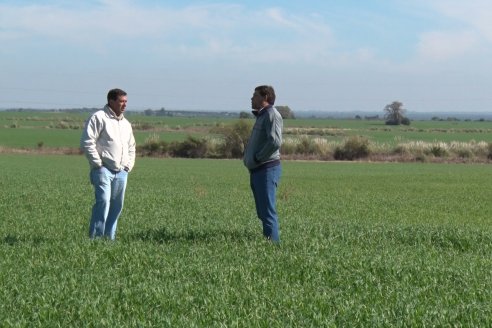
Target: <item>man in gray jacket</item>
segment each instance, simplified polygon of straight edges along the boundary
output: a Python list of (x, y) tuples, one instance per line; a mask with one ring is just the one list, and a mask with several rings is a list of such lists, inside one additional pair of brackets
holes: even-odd
[(250, 172), (250, 183), (254, 198), (258, 217), (261, 221), (263, 226), (263, 235), (268, 239), (276, 243), (280, 242), (278, 217), (276, 207), (276, 191), (280, 178), (281, 173), (280, 154), (280, 147), (282, 143), (282, 137), (283, 121), (279, 112), (273, 107), (275, 100), (275, 92), (272, 86), (263, 85), (256, 87), (252, 98), (251, 98), (253, 113), (257, 118), (247, 145), (245, 150), (243, 162)]
[(114, 241), (119, 217), (123, 208), (126, 187), (128, 174), (133, 168), (135, 161), (136, 145), (131, 125), (123, 114), (126, 108), (127, 100), (127, 93), (120, 89), (113, 89), (108, 92), (106, 106), (92, 115), (86, 122), (81, 138), (80, 145), (88, 160), (91, 168), (90, 173), (90, 180), (95, 190), (95, 203), (92, 209), (92, 214), (89, 229), (89, 235), (91, 239), (104, 236)]

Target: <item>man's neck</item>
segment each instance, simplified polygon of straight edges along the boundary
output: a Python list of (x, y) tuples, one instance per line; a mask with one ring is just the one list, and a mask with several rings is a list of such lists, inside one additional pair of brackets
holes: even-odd
[(263, 110), (268, 108), (273, 106), (269, 104), (267, 104), (267, 105), (259, 109), (255, 110), (252, 111), (253, 115), (257, 117), (258, 116), (260, 115)]
[(119, 113), (119, 114), (112, 108), (108, 105), (108, 107), (110, 110), (115, 116), (115, 117), (120, 118), (122, 114), (121, 110)]

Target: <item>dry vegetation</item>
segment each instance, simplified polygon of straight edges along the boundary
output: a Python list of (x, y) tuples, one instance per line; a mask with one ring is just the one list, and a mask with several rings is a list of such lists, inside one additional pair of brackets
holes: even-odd
[[(284, 141), (281, 152), (284, 159), (329, 161), (339, 160), (409, 162), (445, 162), (484, 163), (489, 162), (492, 156), (492, 146), (488, 141), (491, 130), (486, 122), (423, 122), (410, 126), (390, 127), (376, 121), (366, 122), (354, 120), (298, 120), (285, 120)], [(137, 142), (139, 156), (162, 157), (223, 158), (241, 158), (254, 121), (250, 119), (235, 120), (216, 118), (159, 118), (134, 115), (130, 117), (135, 133), (147, 136)], [(3, 128), (0, 128), (1, 137), (5, 142), (0, 143), (0, 153), (80, 154), (77, 141), (80, 130), (87, 115), (65, 114), (61, 115), (45, 113), (41, 116), (30, 113), (2, 113)], [(21, 143), (14, 144), (7, 142), (8, 138), (14, 139), (22, 137), (26, 139), (24, 147)], [(177, 140), (168, 137), (171, 136), (183, 136)], [(63, 139), (71, 142), (58, 142)]]

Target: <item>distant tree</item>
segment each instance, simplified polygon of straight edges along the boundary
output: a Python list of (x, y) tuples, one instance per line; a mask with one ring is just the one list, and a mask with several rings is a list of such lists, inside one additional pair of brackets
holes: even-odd
[(150, 116), (154, 115), (154, 111), (151, 109), (146, 109), (144, 112), (145, 116)]
[(279, 112), (281, 115), (283, 119), (295, 119), (295, 117), (294, 113), (290, 108), (289, 106), (275, 106), (275, 107)]
[(165, 108), (162, 108), (158, 111), (156, 111), (156, 115), (159, 116), (166, 116), (167, 114)]
[[(406, 110), (403, 107), (403, 103), (402, 103), (398, 101), (395, 101), (390, 104), (386, 105), (384, 108), (385, 113), (384, 117), (387, 125), (400, 125), (405, 117), (404, 114)], [(404, 121), (409, 124), (409, 120), (408, 119)]]
[(239, 118), (242, 119), (246, 119), (253, 118), (253, 115), (250, 113), (243, 111), (241, 111), (239, 115)]
[(362, 119), (360, 115), (356, 115), (355, 118), (357, 120), (361, 120)]
[(408, 117), (404, 117), (401, 122), (402, 125), (408, 125), (406, 126), (410, 125), (410, 119)]

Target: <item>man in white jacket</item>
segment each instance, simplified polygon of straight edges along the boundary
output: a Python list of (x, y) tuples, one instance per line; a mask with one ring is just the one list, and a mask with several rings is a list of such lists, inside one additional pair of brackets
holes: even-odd
[(80, 146), (88, 160), (91, 168), (90, 173), (90, 181), (95, 190), (95, 203), (92, 209), (92, 214), (89, 229), (89, 237), (92, 239), (105, 236), (114, 241), (119, 217), (123, 208), (128, 173), (132, 170), (135, 160), (136, 145), (131, 125), (123, 115), (127, 104), (127, 93), (120, 89), (113, 89), (108, 92), (106, 106), (89, 117), (85, 125), (80, 142)]

